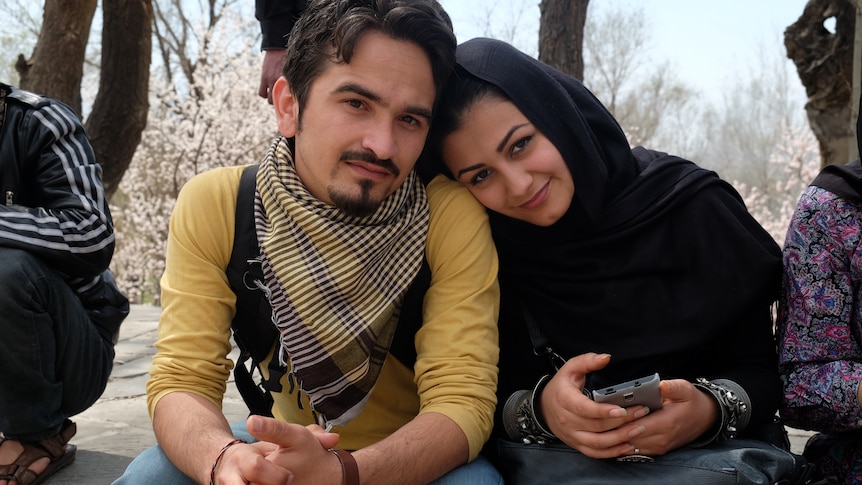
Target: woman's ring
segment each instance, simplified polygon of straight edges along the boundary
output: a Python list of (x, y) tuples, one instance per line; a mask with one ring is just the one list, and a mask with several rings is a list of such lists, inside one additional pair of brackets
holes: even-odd
[(652, 458), (641, 454), (641, 450), (638, 448), (634, 448), (632, 454), (627, 455), (623, 455), (616, 458), (617, 461), (628, 462), (652, 462), (656, 461)]

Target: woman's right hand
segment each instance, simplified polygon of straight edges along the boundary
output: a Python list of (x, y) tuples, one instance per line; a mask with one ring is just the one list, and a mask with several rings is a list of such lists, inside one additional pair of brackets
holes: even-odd
[(543, 389), (539, 398), (540, 418), (554, 435), (568, 445), (586, 455), (595, 458), (610, 458), (633, 453), (634, 448), (628, 441), (642, 432), (643, 428), (637, 424), (625, 425), (649, 413), (649, 408), (637, 406), (626, 409), (612, 404), (594, 402), (583, 393), (586, 377), (589, 373), (603, 368), (609, 363), (611, 356), (607, 354), (586, 353), (570, 359), (559, 370)]

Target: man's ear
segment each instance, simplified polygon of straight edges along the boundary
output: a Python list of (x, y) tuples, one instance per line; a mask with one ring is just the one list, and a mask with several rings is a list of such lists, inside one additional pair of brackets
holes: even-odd
[(299, 116), (299, 106), (297, 100), (286, 80), (282, 75), (275, 83), (273, 87), (273, 103), (276, 112), (279, 132), (284, 136), (288, 138), (296, 136)]

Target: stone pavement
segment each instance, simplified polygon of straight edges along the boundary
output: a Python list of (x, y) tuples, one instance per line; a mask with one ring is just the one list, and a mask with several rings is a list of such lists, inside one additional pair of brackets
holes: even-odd
[[(156, 443), (146, 405), (145, 388), (151, 359), (155, 351), (152, 344), (156, 341), (159, 307), (147, 305), (132, 305), (131, 313), (121, 328), (120, 340), (117, 345), (113, 371), (103, 396), (88, 410), (72, 418), (77, 424), (77, 434), (70, 442), (78, 446), (75, 463), (58, 472), (46, 482), (51, 485), (107, 485), (121, 475), (130, 461), (141, 452)], [(231, 381), (224, 402), (224, 410), (229, 422), (241, 421), (247, 416), (248, 411)]]
[[(146, 406), (145, 387), (157, 332), (157, 324), (160, 307), (133, 304), (130, 315), (123, 324), (116, 352), (114, 368), (105, 393), (90, 409), (74, 417), (78, 431), (72, 442), (78, 446), (77, 456), (74, 463), (51, 477), (47, 483), (51, 485), (106, 485), (122, 474), (129, 462), (142, 451), (156, 444)], [(229, 422), (244, 420), (248, 412), (234, 385), (230, 382), (224, 404), (224, 410)], [(790, 434), (793, 451), (800, 452), (810, 433), (791, 429)]]

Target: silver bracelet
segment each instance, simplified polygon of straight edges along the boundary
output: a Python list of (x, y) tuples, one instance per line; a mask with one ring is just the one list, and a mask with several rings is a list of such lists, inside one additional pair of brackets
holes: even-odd
[(746, 428), (750, 419), (750, 409), (748, 396), (744, 389), (735, 382), (724, 379), (718, 379), (711, 381), (701, 377), (692, 384), (697, 388), (713, 396), (718, 402), (721, 414), (721, 423), (715, 435), (706, 440), (706, 444), (711, 442), (736, 438), (740, 432)]
[(553, 434), (542, 425), (535, 412), (535, 404), (545, 386), (550, 379), (551, 375), (546, 375), (540, 379), (532, 391), (528, 390), (517, 391), (508, 398), (503, 408), (502, 417), (504, 428), (510, 439), (520, 441), (526, 445), (535, 444), (542, 445), (559, 441)]

